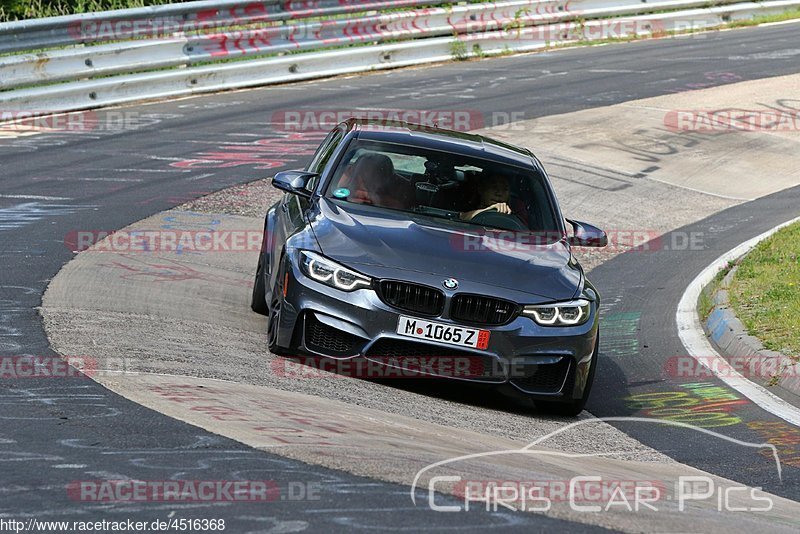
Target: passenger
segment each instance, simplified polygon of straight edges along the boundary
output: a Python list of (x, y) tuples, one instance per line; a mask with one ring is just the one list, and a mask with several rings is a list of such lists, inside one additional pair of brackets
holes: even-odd
[(359, 157), (355, 164), (352, 173), (346, 171), (341, 180), (339, 186), (351, 190), (347, 201), (397, 209), (407, 209), (411, 207), (405, 185), (405, 181), (395, 175), (393, 163), (388, 156), (376, 153), (368, 153)]

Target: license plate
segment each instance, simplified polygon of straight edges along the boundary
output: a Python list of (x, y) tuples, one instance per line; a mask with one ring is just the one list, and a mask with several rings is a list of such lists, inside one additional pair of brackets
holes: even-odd
[(431, 340), (452, 345), (484, 349), (488, 347), (490, 331), (468, 328), (452, 325), (431, 322), (412, 317), (400, 316), (396, 333), (404, 336), (421, 339)]

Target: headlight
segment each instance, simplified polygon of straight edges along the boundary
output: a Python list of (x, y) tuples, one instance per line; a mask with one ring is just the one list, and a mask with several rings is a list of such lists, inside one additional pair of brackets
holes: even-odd
[(361, 287), (367, 287), (371, 286), (371, 279), (339, 264), (317, 253), (309, 251), (300, 251), (300, 265), (305, 275), (319, 282), (334, 288), (345, 291), (353, 291)]
[(576, 326), (584, 323), (589, 319), (591, 303), (587, 300), (579, 299), (574, 301), (544, 305), (532, 305), (526, 306), (523, 310), (523, 314), (531, 318), (538, 324), (544, 326)]

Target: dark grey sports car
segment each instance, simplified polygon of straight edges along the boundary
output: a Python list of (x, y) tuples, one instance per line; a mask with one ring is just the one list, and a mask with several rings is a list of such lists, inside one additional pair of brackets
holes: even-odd
[(598, 360), (600, 297), (571, 253), (571, 246), (606, 246), (606, 234), (591, 225), (567, 220), (574, 230), (569, 233), (543, 166), (531, 152), (480, 136), (402, 123), (374, 122), (350, 119), (330, 132), (305, 170), (277, 173), (272, 185), (288, 193), (267, 212), (263, 245), (253, 291), (252, 310), (268, 315), (268, 347), (273, 353), (329, 361), (366, 363), (371, 367), (396, 370), (399, 376), (432, 376), (485, 384), (507, 394), (532, 398), (538, 406), (563, 414), (578, 414), (587, 401)]

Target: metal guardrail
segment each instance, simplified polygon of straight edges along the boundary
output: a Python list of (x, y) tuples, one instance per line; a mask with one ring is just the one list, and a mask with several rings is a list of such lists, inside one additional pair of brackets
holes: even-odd
[(285, 52), (312, 50), (363, 43), (381, 43), (389, 41), (456, 34), (460, 35), (493, 30), (514, 29), (573, 19), (578, 16), (569, 7), (578, 6), (580, 15), (586, 20), (617, 15), (633, 15), (655, 10), (673, 10), (706, 5), (708, 0), (651, 0), (647, 3), (637, 0), (517, 0), (443, 8), (427, 9), (423, 12), (413, 11), (307, 23), (157, 40), (127, 42), (38, 53), (34, 56), (23, 55), (0, 62), (0, 89), (23, 86), (37, 83), (63, 81), (80, 77), (88, 78), (168, 67), (187, 66), (203, 62), (246, 56), (255, 57)]
[(435, 4), (452, 4), (457, 2), (422, 0), (307, 0), (297, 1), (275, 0), (204, 0), (156, 6), (0, 23), (0, 53), (40, 49), (101, 41), (149, 37), (190, 28), (197, 29), (259, 23), (271, 23), (317, 17), (329, 17), (357, 12)]
[[(297, 22), (192, 35), (179, 33), (167, 38), (143, 39), (19, 55), (0, 57), (0, 90), (0, 107), (7, 110), (68, 111), (149, 99), (309, 79), (319, 77), (478, 56), (529, 51), (582, 40), (657, 34), (714, 27), (725, 23), (800, 7), (800, 0), (734, 3), (708, 8), (707, 0), (512, 0), (382, 13), (368, 13), (360, 16)], [(254, 5), (252, 19), (263, 25), (265, 17), (286, 17), (286, 13), (263, 11), (269, 6), (293, 7), (293, 2), (192, 2), (160, 7), (168, 9), (167, 21), (179, 6), (189, 20), (198, 20), (197, 6), (216, 5), (210, 28), (227, 24), (231, 13)], [(321, 13), (351, 14), (357, 8), (418, 4), (422, 1), (396, 2), (372, 1), (308, 0), (314, 9), (290, 11), (300, 18), (318, 18)], [(119, 11), (92, 14), (93, 25), (102, 20), (126, 21)], [(135, 28), (137, 37), (147, 36), (162, 25), (151, 20)], [(54, 21), (46, 19), (21, 25), (35, 33)], [(243, 57), (248, 60), (192, 66), (200, 62)], [(123, 26), (110, 26), (110, 33), (96, 32), (93, 42), (99, 42)], [(75, 17), (59, 17), (61, 27), (75, 23)], [(7, 25), (0, 25), (0, 44)], [(49, 84), (25, 89), (24, 84)], [(374, 46), (347, 46), (370, 42)], [(157, 71), (169, 67), (185, 67)]]

